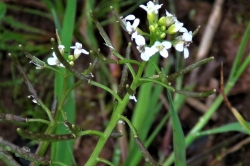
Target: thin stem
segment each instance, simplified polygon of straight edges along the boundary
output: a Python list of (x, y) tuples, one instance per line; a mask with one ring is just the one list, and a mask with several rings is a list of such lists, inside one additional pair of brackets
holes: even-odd
[[(96, 147), (90, 157), (85, 166), (91, 166), (96, 165), (98, 157), (102, 149), (110, 135), (117, 124), (117, 123), (120, 118), (120, 116), (124, 110), (127, 105), (129, 101), (129, 95), (127, 92), (126, 94), (122, 100), (119, 100), (117, 105), (113, 113), (110, 121), (106, 129), (103, 134), (103, 137), (98, 139), (100, 140), (98, 142), (96, 146)], [(136, 76), (133, 80), (131, 87), (132, 90), (135, 90), (138, 84), (143, 72), (146, 65), (146, 62), (142, 62), (141, 66), (139, 68)]]
[(101, 88), (108, 92), (114, 97), (116, 98), (118, 102), (121, 102), (122, 100), (114, 91), (107, 87), (97, 82), (90, 80), (89, 81), (90, 84)]
[(44, 123), (50, 125), (51, 125), (51, 122), (43, 119), (26, 119), (26, 122), (39, 122)]
[(135, 64), (139, 66), (141, 65), (141, 63), (135, 60), (129, 59), (121, 59), (123, 60), (119, 60), (118, 63), (119, 64), (128, 64), (126, 63), (131, 64)]
[(149, 82), (153, 82), (158, 84), (161, 85), (166, 88), (172, 92), (175, 92), (175, 89), (171, 86), (169, 86), (164, 83), (154, 79), (146, 78), (142, 78), (138, 81), (142, 82), (140, 84), (143, 82), (148, 83)]
[(47, 115), (48, 116), (51, 123), (54, 123), (54, 119), (51, 112), (44, 104), (39, 98), (38, 101), (38, 102), (45, 111)]
[[(128, 67), (134, 79), (136, 76), (136, 75), (132, 66), (130, 65), (132, 64), (126, 63), (126, 64)], [(117, 52), (115, 51), (111, 52), (116, 56), (122, 60), (124, 60), (124, 57)], [(138, 66), (141, 67), (143, 66)]]
[(151, 60), (147, 61), (152, 65), (153, 65), (156, 70), (158, 74), (162, 72), (161, 71), (157, 65), (153, 62)]
[(104, 163), (110, 166), (114, 166), (114, 164), (113, 164), (109, 161), (102, 158), (97, 158), (97, 161)]
[(47, 68), (58, 73), (63, 76), (64, 76), (64, 74), (58, 70), (53, 67), (50, 66), (45, 64), (44, 67), (45, 68)]
[(120, 117), (119, 115), (120, 119), (124, 120), (129, 126), (132, 131), (135, 137), (136, 136), (138, 135), (136, 129), (130, 121), (130, 120), (125, 117), (126, 116), (120, 115)]
[(90, 130), (85, 130), (77, 133), (77, 137), (78, 137), (86, 135), (95, 135), (101, 138), (104, 136), (102, 132), (98, 131)]
[(150, 154), (147, 149), (141, 141), (138, 136), (138, 134), (135, 127), (133, 125), (130, 121), (129, 119), (128, 119), (124, 116), (120, 115), (119, 117), (126, 122), (129, 126), (133, 133), (133, 138), (134, 136), (135, 141), (144, 157), (146, 162), (147, 162), (154, 166), (159, 166), (159, 165), (153, 158)]
[(250, 54), (248, 54), (247, 58), (246, 58), (237, 70), (235, 75), (234, 80), (236, 81), (239, 77), (249, 64), (250, 62)]

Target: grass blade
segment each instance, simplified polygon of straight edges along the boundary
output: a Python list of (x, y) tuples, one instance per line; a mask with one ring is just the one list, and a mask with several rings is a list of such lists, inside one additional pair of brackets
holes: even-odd
[(186, 158), (185, 153), (186, 149), (185, 144), (185, 139), (184, 135), (179, 118), (177, 113), (175, 110), (173, 103), (172, 97), (170, 92), (168, 89), (167, 94), (170, 106), (171, 116), (172, 123), (173, 129), (173, 140), (174, 148), (175, 162), (175, 166), (185, 166), (186, 164)]
[[(75, 21), (76, 5), (76, 0), (68, 0), (64, 17), (62, 29), (61, 34), (60, 33), (62, 43), (65, 47), (67, 49), (70, 47), (72, 39), (74, 28)], [(72, 165), (72, 154), (73, 154), (72, 150), (74, 141), (64, 141), (62, 142), (57, 142), (52, 144), (52, 158), (55, 160), (60, 161), (66, 164), (67, 165)], [(76, 109), (75, 104), (74, 93), (72, 90), (69, 95), (65, 104), (63, 108), (67, 115), (67, 119), (70, 123), (74, 124), (75, 120), (75, 111)], [(55, 94), (57, 95), (58, 99), (60, 99), (62, 95), (63, 83), (63, 79), (60, 75), (56, 74), (55, 85)], [(65, 128), (62, 124), (57, 128), (56, 133), (58, 134), (65, 133)], [(64, 82), (69, 85), (67, 86), (73, 85), (74, 81), (74, 77), (68, 77), (68, 82)], [(69, 150), (65, 150), (65, 147), (68, 142), (70, 148), (66, 148)], [(63, 73), (64, 71), (65, 73), (65, 69), (61, 69)], [(69, 52), (71, 51), (69, 50), (65, 50)]]

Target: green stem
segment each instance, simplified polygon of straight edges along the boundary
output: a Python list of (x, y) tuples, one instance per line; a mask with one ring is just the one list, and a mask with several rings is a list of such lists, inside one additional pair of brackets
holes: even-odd
[(131, 64), (135, 64), (139, 66), (142, 64), (138, 61), (129, 59), (121, 59), (123, 60), (119, 60), (118, 63), (119, 64), (124, 64), (128, 63)]
[(51, 66), (45, 64), (44, 67), (45, 68), (47, 68), (58, 73), (62, 76), (65, 75), (63, 73), (53, 67), (49, 67)]
[[(133, 80), (136, 76), (136, 75), (133, 68), (130, 63), (125, 63), (130, 71), (133, 77)], [(111, 52), (120, 59), (122, 60), (126, 59), (125, 58), (117, 52), (115, 51)], [(141, 67), (143, 66), (138, 66)]]
[(78, 133), (77, 132), (77, 137), (79, 137), (85, 135), (95, 135), (101, 138), (103, 137), (103, 133), (99, 131), (89, 130), (85, 130), (83, 131), (82, 131)]
[(131, 120), (129, 120), (124, 116), (120, 115), (120, 118), (126, 122), (128, 124), (134, 135), (135, 136), (137, 136), (138, 135), (136, 129), (132, 124), (130, 121)]
[(54, 119), (51, 112), (44, 104), (39, 98), (38, 101), (38, 102), (45, 111), (47, 113), (47, 117), (48, 116), (51, 123), (54, 123)]
[[(120, 116), (127, 105), (129, 101), (129, 94), (127, 93), (123, 99), (124, 100), (119, 101), (117, 106), (106, 129), (103, 134), (103, 137), (99, 138), (99, 140), (94, 150), (89, 159), (85, 165), (86, 166), (93, 166), (97, 164), (98, 163), (99, 155), (102, 149), (113, 130), (116, 126), (118, 121), (120, 120)], [(131, 85), (131, 89), (134, 90), (135, 90), (139, 81), (139, 80), (141, 77), (146, 64), (146, 62), (142, 62), (141, 66), (140, 66), (137, 74)]]
[(90, 84), (101, 88), (113, 95), (113, 97), (115, 97), (118, 102), (119, 102), (123, 101), (121, 99), (114, 91), (107, 87), (97, 82), (90, 80), (89, 81)]
[[(62, 109), (63, 105), (65, 102), (67, 94), (66, 91), (67, 93), (67, 87), (66, 83), (67, 84), (68, 75), (67, 72), (64, 76), (63, 87), (62, 92), (62, 96), (58, 105), (58, 109), (56, 110), (54, 118), (54, 122), (49, 126), (45, 132), (45, 134), (50, 134), (54, 133), (57, 126), (57, 122), (59, 118), (60, 113)], [(50, 143), (50, 142), (45, 141), (41, 143), (38, 148), (36, 154), (37, 154), (41, 156), (43, 156), (47, 149)]]
[(50, 125), (51, 125), (51, 122), (48, 121), (43, 119), (27, 119), (26, 122), (39, 122), (44, 123)]
[(106, 164), (110, 166), (114, 166), (114, 164), (113, 164), (109, 161), (101, 158), (97, 158), (98, 161)]

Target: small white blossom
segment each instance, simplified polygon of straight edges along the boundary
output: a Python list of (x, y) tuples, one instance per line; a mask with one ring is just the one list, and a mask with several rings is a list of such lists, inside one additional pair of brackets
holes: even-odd
[(34, 97), (33, 95), (26, 96), (29, 98), (33, 98), (32, 101), (32, 102), (37, 104), (40, 105)]
[(163, 4), (158, 5), (160, 4), (155, 4), (151, 1), (150, 0), (147, 4), (147, 6), (143, 5), (140, 5), (140, 7), (144, 9), (146, 11), (148, 12), (146, 13), (150, 13), (155, 12), (153, 13), (157, 14), (159, 9), (160, 9)]
[[(57, 65), (59, 67), (63, 67), (65, 66), (61, 63), (60, 62), (55, 53), (54, 51), (52, 54), (52, 57), (48, 58), (47, 61), (49, 65)], [(64, 45), (58, 45), (59, 52), (63, 55), (64, 53), (64, 47), (65, 49)]]
[(173, 34), (177, 32), (183, 27), (183, 23), (179, 22), (180, 21), (175, 21), (175, 23), (171, 25), (168, 29), (168, 33), (171, 34)]
[(158, 51), (159, 51), (159, 52), (162, 57), (167, 58), (168, 57), (168, 53), (167, 49), (171, 48), (172, 45), (171, 42), (167, 41), (163, 41), (163, 42), (156, 41), (152, 47)]
[(65, 66), (61, 63), (60, 62), (58, 58), (57, 59), (56, 55), (54, 51), (52, 54), (53, 57), (48, 58), (47, 62), (48, 62), (49, 65), (57, 65), (59, 67), (63, 67)]
[(59, 45), (58, 48), (61, 54), (63, 55), (64, 54), (64, 50), (65, 46), (63, 45)]
[(143, 36), (139, 35), (135, 38), (135, 43), (136, 41), (138, 51), (141, 53), (141, 59), (145, 61), (148, 61), (150, 57), (154, 55), (157, 51), (156, 49), (149, 47), (145, 46), (146, 42), (145, 43), (145, 38)]
[(134, 102), (137, 102), (137, 100), (135, 96), (136, 95), (131, 95), (130, 94), (129, 99), (136, 101)]
[(140, 22), (141, 21), (137, 18), (135, 19), (134, 20), (134, 21), (132, 25), (131, 24), (128, 20), (126, 23), (126, 30), (127, 30), (130, 35), (131, 33), (131, 39), (136, 38), (136, 37), (138, 34), (137, 30), (136, 29), (138, 26)]
[(185, 59), (188, 58), (189, 54), (189, 51), (187, 47), (189, 47), (189, 46), (192, 41), (192, 31), (188, 31), (190, 32), (184, 32), (182, 36), (178, 37), (177, 41), (178, 40), (179, 40), (175, 46), (174, 46), (177, 51), (182, 52), (183, 50), (184, 54), (184, 57)]
[(133, 15), (131, 14), (127, 16), (123, 19), (125, 21), (130, 20), (131, 21), (135, 20), (136, 17)]
[(75, 46), (71, 46), (70, 48), (74, 49), (74, 56), (76, 60), (80, 55), (81, 53), (85, 54), (89, 54), (89, 52), (84, 49), (82, 49), (82, 44), (78, 42), (77, 43), (76, 41)]

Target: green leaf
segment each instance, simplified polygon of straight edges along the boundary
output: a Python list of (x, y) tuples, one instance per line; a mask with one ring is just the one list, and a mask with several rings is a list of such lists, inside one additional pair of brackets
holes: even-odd
[[(71, 44), (74, 28), (75, 23), (76, 5), (76, 0), (68, 0), (66, 4), (67, 4), (64, 16), (62, 29), (60, 35), (62, 43), (65, 47), (67, 49), (69, 49), (65, 51), (70, 51), (69, 48)], [(66, 141), (68, 142), (62, 141), (64, 142), (57, 142), (52, 144), (52, 158), (55, 160), (60, 161), (66, 164), (67, 165), (72, 165), (72, 154), (74, 141)], [(63, 109), (66, 113), (67, 115), (67, 119), (69, 122), (74, 124), (75, 120), (75, 109), (76, 109), (74, 96), (74, 92), (72, 90), (67, 97), (67, 102), (64, 104)], [(62, 96), (63, 82), (69, 87), (74, 84), (74, 80), (73, 76), (69, 77), (67, 81), (65, 83), (63, 78), (57, 72), (55, 82), (55, 93), (57, 96), (59, 100), (60, 100)], [(56, 131), (57, 135), (65, 132), (65, 126), (61, 125), (59, 125)], [(63, 72), (65, 72), (65, 69), (59, 69)], [(64, 120), (61, 117), (60, 120)]]
[(6, 7), (5, 3), (1, 2), (0, 3), (0, 19), (5, 15), (6, 11)]
[[(199, 132), (196, 133), (195, 136), (203, 136), (207, 135), (216, 134), (230, 132), (236, 131), (241, 132), (247, 134), (248, 134), (247, 130), (245, 130), (239, 122), (233, 122), (235, 123), (231, 123), (226, 125), (221, 126), (217, 128), (212, 129)], [(249, 121), (248, 124), (247, 122), (248, 126), (250, 125)]]
[(175, 162), (175, 166), (186, 166), (186, 159), (185, 152), (186, 148), (185, 143), (185, 139), (184, 135), (179, 118), (177, 113), (175, 110), (172, 99), (171, 93), (168, 89), (167, 94), (170, 106), (171, 116), (172, 123), (173, 129), (173, 138), (174, 150)]

